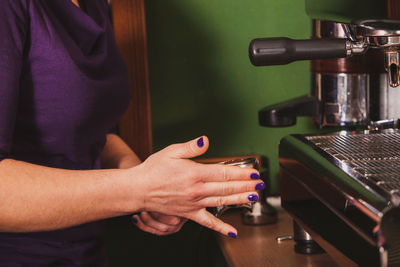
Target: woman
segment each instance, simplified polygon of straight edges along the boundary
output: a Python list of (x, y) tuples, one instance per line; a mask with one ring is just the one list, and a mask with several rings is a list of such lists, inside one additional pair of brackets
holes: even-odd
[(219, 220), (206, 211), (205, 207), (248, 202), (257, 200), (256, 186), (263, 186), (256, 170), (218, 165), (202, 165), (188, 159), (204, 154), (210, 144), (204, 136), (186, 143), (173, 145), (151, 156), (142, 163), (123, 141), (113, 133), (113, 127), (128, 105), (129, 89), (126, 70), (116, 48), (105, 0), (11, 0), (0, 0), (0, 178), (0, 266), (102, 266), (106, 263), (102, 241), (103, 225), (102, 219), (136, 213), (133, 219), (142, 230), (161, 235), (178, 231), (187, 218), (226, 235), (237, 237), (235, 228)]

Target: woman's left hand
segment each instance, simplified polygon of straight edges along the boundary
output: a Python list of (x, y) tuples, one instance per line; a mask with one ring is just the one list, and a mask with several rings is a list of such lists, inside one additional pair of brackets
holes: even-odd
[(132, 222), (140, 229), (146, 232), (161, 236), (175, 233), (179, 231), (187, 220), (187, 219), (175, 216), (171, 216), (156, 212), (142, 212), (132, 216)]
[[(138, 165), (142, 162), (139, 158), (119, 136), (114, 134), (107, 134), (107, 141), (102, 153), (102, 164), (103, 168), (110, 168), (127, 169)], [(187, 219), (175, 216), (171, 216), (155, 212), (142, 212), (138, 214), (132, 215), (131, 219), (134, 224), (140, 229), (147, 232), (158, 235), (166, 235), (175, 233), (179, 231)]]

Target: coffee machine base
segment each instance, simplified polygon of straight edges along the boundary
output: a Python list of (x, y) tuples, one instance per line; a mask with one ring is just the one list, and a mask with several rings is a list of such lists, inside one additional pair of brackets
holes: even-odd
[[(374, 246), (365, 241), (354, 231), (317, 199), (296, 202), (283, 202), (282, 206), (290, 215), (297, 224), (308, 233), (312, 238), (325, 252), (329, 254), (336, 263), (340, 266), (380, 266), (379, 250)], [(301, 186), (294, 189), (296, 190), (305, 190)], [(290, 181), (295, 178), (291, 176)]]
[(282, 207), (288, 212), (298, 225), (302, 228), (336, 261), (342, 266), (353, 264), (361, 266), (400, 266), (400, 155), (400, 130), (391, 130), (372, 132), (367, 131), (357, 132), (344, 132), (322, 135), (296, 135), (288, 136), (281, 140), (279, 150), (280, 178)]

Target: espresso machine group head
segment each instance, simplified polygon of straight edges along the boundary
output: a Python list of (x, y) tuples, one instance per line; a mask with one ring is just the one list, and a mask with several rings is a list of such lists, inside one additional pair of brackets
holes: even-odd
[[(366, 125), (388, 123), (392, 125), (396, 123), (397, 113), (387, 101), (391, 90), (399, 86), (400, 82), (399, 68), (400, 34), (400, 20), (375, 19), (373, 20), (357, 20), (350, 23), (342, 23), (329, 21), (315, 20), (313, 30), (313, 38), (306, 40), (293, 40), (285, 37), (273, 38), (261, 38), (252, 40), (249, 47), (249, 57), (253, 65), (258, 66), (283, 65), (300, 60), (312, 60), (313, 88), (312, 96), (307, 96), (265, 108), (259, 112), (259, 121), (262, 126), (278, 127), (295, 125), (297, 116), (312, 116), (319, 127), (332, 126)], [(381, 74), (387, 74), (383, 78)]]

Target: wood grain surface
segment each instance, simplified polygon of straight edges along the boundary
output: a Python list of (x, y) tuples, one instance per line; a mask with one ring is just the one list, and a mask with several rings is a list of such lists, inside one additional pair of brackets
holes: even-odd
[(232, 212), (227, 213), (222, 216), (222, 220), (236, 227), (238, 231), (238, 237), (234, 239), (220, 235), (217, 236), (218, 242), (228, 264), (233, 267), (276, 267), (296, 266), (319, 267), (335, 267), (339, 266), (332, 259), (328, 254), (306, 255), (294, 253), (294, 240), (282, 241), (278, 242), (275, 237), (282, 236), (291, 235), (293, 231), (292, 228), (292, 220), (286, 212), (280, 209), (278, 216), (278, 222), (275, 224), (258, 226), (244, 225), (241, 221), (241, 214), (237, 210)]

